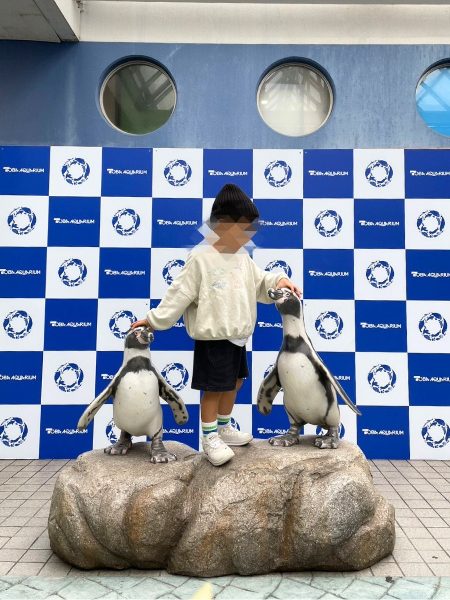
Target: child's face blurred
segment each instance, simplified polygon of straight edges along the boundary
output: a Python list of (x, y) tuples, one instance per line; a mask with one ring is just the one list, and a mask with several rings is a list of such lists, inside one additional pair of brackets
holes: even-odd
[(238, 250), (248, 242), (256, 232), (256, 223), (252, 223), (243, 218), (238, 221), (238, 222), (222, 219), (215, 224), (213, 228), (214, 232), (219, 238), (215, 243), (216, 247), (234, 251)]

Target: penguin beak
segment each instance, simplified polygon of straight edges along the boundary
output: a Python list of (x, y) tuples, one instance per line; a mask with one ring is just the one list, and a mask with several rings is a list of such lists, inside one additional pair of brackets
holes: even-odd
[(268, 293), (269, 297), (273, 300), (275, 301), (278, 300), (283, 297), (283, 294), (282, 289), (279, 289), (269, 288)]

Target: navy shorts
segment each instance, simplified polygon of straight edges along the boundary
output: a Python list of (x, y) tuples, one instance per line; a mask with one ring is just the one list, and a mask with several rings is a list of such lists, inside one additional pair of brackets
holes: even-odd
[(198, 390), (222, 392), (235, 390), (237, 379), (248, 377), (249, 373), (245, 346), (241, 347), (227, 340), (195, 340), (193, 367), (193, 373), (191, 387)]

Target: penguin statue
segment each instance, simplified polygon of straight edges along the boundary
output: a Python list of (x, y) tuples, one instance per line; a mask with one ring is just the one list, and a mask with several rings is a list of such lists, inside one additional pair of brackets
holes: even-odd
[(162, 441), (163, 430), (160, 397), (168, 403), (178, 424), (184, 424), (188, 419), (188, 412), (181, 397), (168, 384), (152, 364), (149, 346), (155, 337), (147, 328), (137, 328), (128, 332), (125, 341), (124, 359), (122, 365), (106, 389), (94, 399), (81, 416), (77, 426), (79, 430), (84, 430), (103, 404), (112, 396), (113, 400), (113, 416), (115, 424), (121, 431), (119, 441), (104, 450), (106, 454), (125, 455), (132, 446), (132, 437), (145, 435), (151, 438), (151, 463), (165, 463), (176, 460), (177, 456), (167, 451)]
[(274, 289), (270, 288), (268, 292), (269, 297), (274, 300), (277, 309), (281, 315), (283, 326), (283, 342), (275, 364), (260, 386), (257, 397), (258, 411), (264, 415), (270, 414), (275, 396), (283, 388), (283, 400), (290, 424), (290, 428), (286, 434), (274, 437), (268, 440), (273, 446), (290, 446), (299, 443), (299, 429), (306, 424), (319, 425), (327, 430), (327, 434), (316, 437), (315, 446), (322, 448), (338, 448), (340, 415), (337, 399), (337, 392), (356, 414), (361, 414), (338, 382), (327, 368), (313, 347), (305, 329), (302, 305), (298, 297), (287, 288)]

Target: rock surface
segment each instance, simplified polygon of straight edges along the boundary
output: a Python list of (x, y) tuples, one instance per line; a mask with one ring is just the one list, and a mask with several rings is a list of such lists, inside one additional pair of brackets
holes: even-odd
[(275, 571), (327, 570), (340, 571), (365, 569), (392, 552), (395, 539), (394, 508), (375, 492), (368, 464), (362, 452), (353, 444), (342, 442), (337, 450), (322, 450), (313, 446), (313, 437), (305, 436), (299, 445), (288, 448), (272, 447), (266, 441), (256, 440), (244, 448), (234, 448), (236, 455), (229, 463), (218, 468), (211, 465), (203, 455), (180, 443), (166, 442), (167, 448), (178, 455), (178, 461), (166, 464), (150, 464), (147, 444), (136, 444), (127, 456), (109, 456), (98, 450), (86, 453), (60, 473), (54, 489), (49, 518), (49, 532), (51, 547), (58, 556), (75, 566), (86, 569), (134, 567), (152, 569), (166, 568), (172, 573), (207, 577), (237, 573), (243, 575), (260, 574)]

